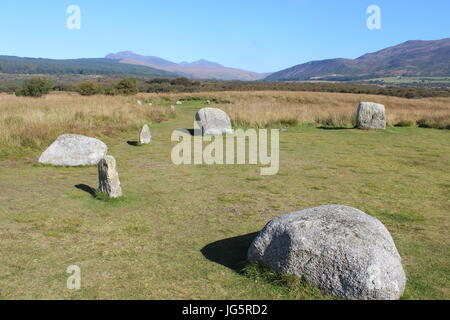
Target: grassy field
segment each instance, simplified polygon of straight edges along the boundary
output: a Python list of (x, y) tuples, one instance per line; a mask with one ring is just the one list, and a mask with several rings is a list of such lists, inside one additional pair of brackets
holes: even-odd
[[(328, 299), (316, 290), (293, 278), (281, 277), (245, 264), (246, 249), (256, 233), (271, 219), (284, 213), (324, 204), (337, 203), (356, 207), (380, 219), (390, 231), (400, 252), (408, 279), (404, 299), (450, 299), (450, 265), (448, 232), (450, 225), (450, 131), (412, 127), (391, 127), (381, 132), (350, 129), (349, 120), (358, 100), (386, 103), (389, 119), (398, 119), (410, 109), (418, 118), (433, 115), (443, 117), (449, 114), (449, 98), (410, 100), (389, 97), (342, 94), (261, 92), (202, 94), (200, 99), (187, 100), (173, 115), (167, 112), (167, 107), (178, 99), (194, 95), (141, 95), (137, 97), (82, 97), (74, 95), (51, 95), (43, 99), (29, 99), (4, 96), (0, 97), (1, 150), (0, 172), (0, 298), (5, 299), (309, 299)], [(236, 123), (263, 126), (285, 125), (289, 130), (280, 133), (280, 173), (275, 176), (260, 176), (259, 166), (245, 165), (213, 166), (175, 166), (170, 159), (172, 131), (178, 128), (192, 128), (195, 111), (204, 106), (203, 99), (211, 99), (214, 105), (228, 111)], [(110, 154), (116, 157), (125, 198), (114, 201), (99, 201), (85, 191), (98, 186), (96, 167), (56, 168), (36, 164), (37, 157), (57, 135), (67, 131), (100, 137), (108, 145)], [(81, 268), (81, 291), (71, 291), (66, 288), (66, 267), (76, 264)], [(137, 147), (126, 143), (137, 139), (139, 125), (150, 122), (153, 136), (152, 145)], [(301, 119), (326, 119), (334, 108), (348, 120), (338, 125), (326, 126), (317, 121), (313, 127)], [(143, 100), (144, 106), (138, 106), (135, 99)], [(303, 110), (310, 110), (312, 114), (304, 115)], [(145, 104), (151, 101), (156, 104), (152, 107)], [(299, 120), (282, 122), (286, 118)], [(29, 138), (33, 143), (23, 143)]]
[(450, 77), (403, 77), (399, 78), (395, 77), (388, 77), (384, 78), (381, 78), (371, 79), (367, 81), (380, 81), (385, 83), (394, 84), (446, 84), (450, 84)]

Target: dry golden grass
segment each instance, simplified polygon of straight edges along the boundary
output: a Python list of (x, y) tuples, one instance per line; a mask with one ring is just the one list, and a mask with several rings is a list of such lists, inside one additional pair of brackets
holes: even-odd
[(439, 98), (407, 99), (387, 96), (332, 93), (300, 92), (285, 92), (265, 91), (263, 92), (218, 92), (213, 95), (220, 100), (230, 101), (230, 104), (223, 104), (219, 106), (229, 114), (233, 121), (239, 124), (246, 124), (257, 125), (262, 127), (273, 124), (294, 124), (298, 123), (303, 124), (338, 126), (349, 126), (354, 124), (357, 105), (361, 101), (370, 101), (380, 103), (386, 106), (389, 125), (395, 125), (402, 121), (415, 123), (422, 119), (427, 119), (430, 123), (437, 123), (442, 127), (450, 126), (450, 98)]
[[(180, 99), (195, 98), (201, 106), (207, 98), (218, 103), (215, 105), (228, 113), (236, 125), (263, 127), (273, 125), (290, 126), (300, 124), (323, 125), (336, 127), (353, 125), (357, 106), (360, 101), (373, 101), (386, 105), (389, 125), (414, 125), (418, 123), (422, 126), (442, 128), (450, 128), (450, 98), (407, 99), (395, 97), (351, 94), (307, 92), (255, 91), (253, 92), (228, 92), (172, 94), (141, 94), (132, 97), (99, 95), (86, 97), (73, 93), (53, 93), (42, 98), (17, 97), (13, 95), (0, 94), (0, 156), (20, 155), (28, 148), (40, 149), (52, 141), (59, 135), (65, 133), (77, 133), (95, 137), (110, 136), (126, 129), (134, 128), (146, 122), (159, 122), (170, 118), (174, 115), (166, 106)], [(142, 106), (137, 105), (138, 98), (144, 102)], [(150, 100), (155, 104), (151, 107), (147, 105)]]
[(140, 125), (146, 122), (159, 122), (171, 118), (173, 114), (167, 107), (159, 106), (149, 106), (145, 103), (141, 106), (136, 104), (137, 97), (109, 96), (98, 96), (84, 97), (74, 93), (53, 93), (42, 98), (30, 98), (4, 94), (0, 94), (0, 150), (4, 154), (13, 154), (22, 149), (39, 147), (52, 141), (59, 135), (65, 133), (76, 133), (96, 137), (109, 136), (131, 127)]

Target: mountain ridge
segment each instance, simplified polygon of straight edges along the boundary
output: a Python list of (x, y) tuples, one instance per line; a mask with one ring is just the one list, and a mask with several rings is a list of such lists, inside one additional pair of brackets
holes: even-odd
[(267, 81), (296, 81), (319, 80), (329, 80), (346, 78), (350, 79), (358, 79), (395, 76), (446, 76), (450, 75), (450, 37), (438, 40), (411, 40), (389, 47), (371, 53), (367, 53), (355, 59), (338, 58), (313, 61), (301, 64), (273, 73), (264, 79)]
[(0, 55), (0, 73), (11, 74), (72, 74), (95, 75), (109, 75), (151, 77), (164, 77), (173, 78), (178, 76), (173, 73), (148, 66), (130, 65), (126, 65), (110, 59), (98, 58), (64, 59), (55, 59), (35, 58)]
[(176, 63), (159, 57), (151, 56), (145, 56), (129, 51), (121, 51), (123, 52), (110, 53), (104, 57), (107, 59), (112, 59), (125, 64), (142, 65), (178, 74), (187, 77), (195, 79), (235, 80), (250, 81), (261, 80), (268, 75), (265, 73), (259, 73), (241, 69), (226, 67), (218, 63), (202, 59), (192, 62), (182, 61), (184, 62)]

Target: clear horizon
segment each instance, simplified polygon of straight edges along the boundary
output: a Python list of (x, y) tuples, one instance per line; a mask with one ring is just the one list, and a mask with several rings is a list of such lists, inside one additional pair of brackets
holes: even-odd
[[(0, 5), (0, 30), (3, 46), (0, 51), (1, 55), (58, 59), (101, 58), (110, 53), (130, 51), (147, 56), (155, 56), (175, 62), (205, 60), (216, 62), (225, 66), (260, 72), (274, 72), (309, 61), (336, 58), (353, 58), (410, 40), (437, 40), (449, 37), (450, 23), (448, 17), (450, 2), (441, 0), (418, 1), (358, 0), (349, 0), (344, 3), (328, 0), (318, 2), (310, 0), (260, 1), (249, 0), (244, 3), (234, 0), (213, 2), (209, 1), (131, 1), (128, 6), (103, 0), (91, 1), (83, 0), (61, 1), (57, 4), (47, 0), (38, 2), (29, 1), (3, 1)], [(70, 15), (66, 12), (69, 5), (78, 5), (81, 11), (81, 28), (77, 30), (68, 30), (66, 23)], [(366, 23), (370, 15), (366, 11), (370, 5), (377, 5), (381, 10), (381, 30), (368, 30)]]

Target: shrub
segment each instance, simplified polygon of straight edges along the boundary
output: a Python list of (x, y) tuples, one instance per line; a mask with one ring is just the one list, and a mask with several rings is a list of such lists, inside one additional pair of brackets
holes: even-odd
[(25, 80), (21, 88), (16, 91), (16, 96), (40, 97), (41, 97), (46, 94), (48, 94), (51, 89), (52, 89), (53, 85), (51, 81), (45, 78), (33, 78)]
[(116, 85), (116, 88), (119, 94), (126, 95), (134, 95), (138, 93), (139, 92), (137, 79), (133, 78), (126, 78), (122, 80)]
[(82, 95), (85, 96), (94, 95), (98, 93), (99, 93), (100, 89), (99, 85), (95, 82), (91, 81), (81, 82), (78, 88), (78, 92)]
[(450, 129), (450, 115), (446, 115), (448, 116), (440, 116), (428, 117), (417, 120), (417, 125), (422, 128), (446, 129)]
[(293, 127), (298, 126), (299, 122), (298, 119), (294, 119), (294, 118), (292, 119), (282, 119), (274, 123), (274, 125), (276, 125), (284, 127)]
[(401, 120), (395, 124), (395, 127), (411, 127), (415, 125), (414, 121), (410, 120)]
[(335, 113), (337, 114), (329, 115), (318, 115), (315, 120), (316, 124), (320, 125), (321, 126), (338, 128), (343, 127), (354, 127), (356, 124), (356, 120), (353, 114), (343, 113)]
[(117, 86), (110, 86), (105, 89), (104, 89), (103, 93), (106, 95), (114, 96), (120, 93), (118, 91), (116, 87)]

